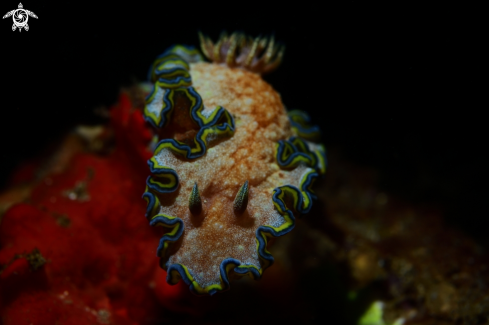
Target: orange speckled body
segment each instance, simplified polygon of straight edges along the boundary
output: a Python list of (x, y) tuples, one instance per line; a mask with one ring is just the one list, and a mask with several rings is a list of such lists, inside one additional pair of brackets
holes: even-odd
[[(153, 176), (149, 177), (145, 197), (148, 202), (147, 216), (151, 224), (163, 226), (171, 230), (161, 239), (158, 251), (162, 267), (168, 270), (168, 282), (175, 283), (182, 277), (198, 295), (228, 289), (228, 274), (250, 275), (256, 279), (274, 260), (266, 250), (267, 239), (287, 233), (294, 227), (294, 215), (309, 210), (311, 202), (311, 186), (318, 172), (324, 172), (323, 147), (298, 138), (278, 93), (255, 72), (248, 71), (242, 66), (201, 62), (196, 60), (183, 61), (194, 51), (175, 46), (157, 59), (152, 76), (154, 87), (148, 98), (145, 112), (147, 120), (156, 127), (160, 140), (149, 163)], [(200, 201), (198, 209), (190, 207), (194, 201), (193, 186), (198, 186)], [(236, 209), (237, 200), (245, 205)], [(236, 48), (230, 45), (228, 50)], [(175, 57), (178, 52), (182, 57)]]

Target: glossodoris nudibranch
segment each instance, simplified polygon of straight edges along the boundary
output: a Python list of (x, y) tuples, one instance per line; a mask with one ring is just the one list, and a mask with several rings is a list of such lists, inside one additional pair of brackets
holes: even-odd
[(217, 43), (213, 44), (207, 37), (200, 35), (202, 51), (213, 63), (205, 63), (196, 49), (179, 45), (172, 47), (157, 58), (150, 71), (150, 79), (154, 86), (147, 98), (144, 113), (146, 120), (155, 127), (159, 141), (152, 157), (148, 162), (151, 174), (147, 180), (146, 191), (143, 196), (147, 202), (146, 216), (152, 226), (164, 226), (167, 230), (160, 241), (157, 251), (161, 267), (167, 270), (167, 282), (174, 284), (183, 279), (195, 294), (209, 294), (228, 289), (230, 276), (248, 275), (256, 279), (274, 261), (267, 249), (267, 240), (287, 233), (293, 229), (296, 215), (310, 211), (313, 194), (311, 187), (316, 177), (326, 171), (325, 147), (317, 143), (319, 129), (310, 126), (308, 116), (298, 111), (287, 112), (278, 93), (259, 76), (279, 66), (283, 52), (272, 39), (260, 38), (253, 39), (235, 32), (230, 36), (223, 34)]

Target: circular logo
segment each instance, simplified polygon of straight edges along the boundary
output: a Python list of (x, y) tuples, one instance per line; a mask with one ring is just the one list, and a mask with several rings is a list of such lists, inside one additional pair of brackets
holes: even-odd
[(17, 27), (22, 27), (26, 25), (28, 20), (28, 16), (25, 10), (21, 9), (16, 9), (13, 15), (13, 19), (14, 23)]

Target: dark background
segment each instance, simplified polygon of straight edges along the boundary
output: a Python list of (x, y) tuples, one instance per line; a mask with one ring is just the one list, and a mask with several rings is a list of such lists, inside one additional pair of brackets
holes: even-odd
[[(92, 124), (100, 121), (92, 112), (99, 105), (109, 106), (116, 101), (120, 87), (145, 78), (149, 66), (155, 57), (170, 45), (177, 43), (198, 45), (197, 31), (201, 30), (215, 40), (222, 30), (241, 30), (253, 36), (273, 34), (287, 47), (282, 67), (266, 78), (281, 95), (286, 107), (306, 110), (323, 129), (323, 140), (327, 147), (338, 148), (351, 160), (381, 170), (381, 188), (416, 203), (439, 204), (446, 210), (447, 223), (471, 233), (483, 243), (486, 231), (482, 225), (488, 216), (487, 199), (489, 194), (486, 152), (487, 148), (486, 122), (483, 109), (487, 110), (487, 101), (478, 101), (487, 78), (481, 73), (482, 49), (488, 37), (477, 39), (480, 21), (475, 17), (476, 9), (443, 6), (430, 8), (414, 4), (374, 5), (351, 1), (319, 8), (305, 2), (272, 7), (258, 3), (228, 2), (227, 6), (204, 2), (198, 6), (183, 2), (156, 2), (150, 5), (135, 1), (131, 5), (103, 6), (99, 4), (51, 5), (31, 1), (23, 2), (24, 8), (33, 11), (40, 19), (29, 18), (30, 31), (11, 32), (12, 18), (0, 20), (2, 78), (0, 128), (1, 160), (0, 187), (5, 185), (10, 172), (22, 160), (31, 159), (78, 123)], [(4, 1), (0, 7), (1, 15), (17, 8), (18, 2)]]

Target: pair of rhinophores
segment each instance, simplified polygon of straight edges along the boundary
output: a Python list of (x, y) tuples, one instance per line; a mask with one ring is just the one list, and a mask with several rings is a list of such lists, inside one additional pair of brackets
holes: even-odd
[(273, 257), (267, 250), (268, 239), (286, 234), (293, 229), (296, 215), (309, 212), (314, 196), (311, 188), (316, 178), (326, 172), (325, 148), (318, 141), (319, 129), (310, 125), (309, 116), (299, 111), (286, 111), (277, 92), (259, 76), (278, 67), (283, 55), (283, 47), (277, 46), (272, 38), (251, 38), (237, 32), (229, 36), (225, 32), (215, 44), (208, 38), (200, 34), (202, 52), (213, 63), (206, 63), (195, 48), (178, 45), (170, 48), (157, 58), (150, 69), (149, 78), (154, 85), (146, 100), (144, 118), (155, 128), (158, 141), (153, 157), (148, 161), (151, 174), (147, 179), (144, 197), (147, 202), (146, 216), (151, 226), (163, 226), (168, 230), (161, 238), (157, 251), (161, 267), (167, 270), (167, 281), (173, 285), (181, 279), (197, 294), (212, 294), (229, 288), (230, 278), (247, 275), (255, 279), (259, 278), (264, 270), (273, 263)]
[[(247, 180), (239, 190), (234, 201), (233, 205), (234, 211), (238, 215), (243, 213), (246, 209), (248, 202), (248, 195), (249, 191), (248, 182)], [(193, 215), (198, 215), (202, 212), (202, 203), (198, 189), (197, 182), (195, 184), (190, 195), (189, 202), (189, 209)]]

